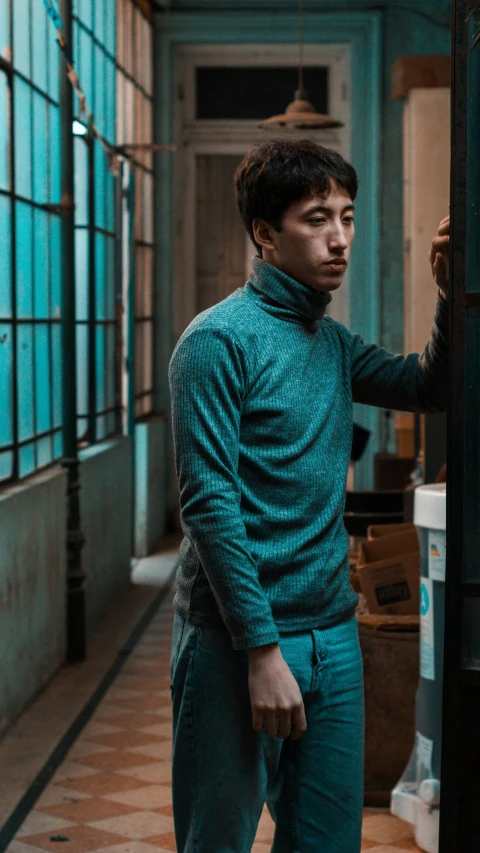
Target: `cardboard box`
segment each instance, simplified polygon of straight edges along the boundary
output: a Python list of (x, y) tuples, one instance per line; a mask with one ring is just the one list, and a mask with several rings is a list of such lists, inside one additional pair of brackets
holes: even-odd
[(369, 612), (373, 614), (419, 614), (420, 564), (420, 554), (418, 537), (415, 528), (409, 531), (366, 541), (359, 547), (359, 559), (357, 569), (362, 591), (365, 596)]
[(401, 99), (406, 97), (412, 88), (449, 87), (451, 78), (450, 71), (450, 55), (408, 55), (399, 57), (393, 65), (391, 73), (392, 87), (392, 98)]
[(372, 525), (367, 528), (367, 538), (370, 540), (378, 538), (411, 531), (416, 531), (415, 525), (412, 523), (401, 523), (397, 524)]
[(415, 457), (415, 422), (413, 413), (409, 413), (397, 412), (395, 416), (396, 443), (397, 447), (397, 454), (399, 458), (406, 458), (410, 459)]
[(390, 535), (379, 537), (362, 542), (359, 547), (358, 558), (358, 564), (363, 565), (368, 564), (391, 557), (396, 557), (399, 555), (416, 553), (420, 554), (420, 546), (417, 532), (415, 526), (411, 525), (410, 529), (400, 531)]

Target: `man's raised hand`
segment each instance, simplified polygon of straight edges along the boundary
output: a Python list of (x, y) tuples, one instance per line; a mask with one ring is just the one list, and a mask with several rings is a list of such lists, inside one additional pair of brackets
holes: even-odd
[(441, 222), (438, 229), (437, 236), (433, 239), (429, 255), (429, 259), (433, 277), (444, 299), (448, 299), (449, 287), (449, 244), (450, 216), (446, 216)]

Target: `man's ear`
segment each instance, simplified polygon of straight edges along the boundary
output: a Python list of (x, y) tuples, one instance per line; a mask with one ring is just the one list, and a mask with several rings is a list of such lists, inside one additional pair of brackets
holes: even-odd
[(276, 247), (273, 237), (273, 232), (274, 230), (272, 225), (261, 219), (253, 219), (252, 226), (256, 243), (268, 252), (274, 251)]

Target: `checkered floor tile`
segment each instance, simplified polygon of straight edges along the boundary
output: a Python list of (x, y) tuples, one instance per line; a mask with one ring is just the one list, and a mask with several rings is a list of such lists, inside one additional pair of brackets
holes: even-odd
[[(171, 594), (164, 602), (99, 707), (7, 849), (7, 853), (133, 853), (171, 853), (176, 850), (171, 803), (171, 706), (169, 688), (169, 663), (172, 611)], [(365, 809), (362, 850), (372, 853), (398, 853), (402, 851), (418, 851), (409, 826), (393, 817), (385, 810)], [(270, 853), (273, 836), (273, 824), (266, 809), (261, 820), (252, 853)]]

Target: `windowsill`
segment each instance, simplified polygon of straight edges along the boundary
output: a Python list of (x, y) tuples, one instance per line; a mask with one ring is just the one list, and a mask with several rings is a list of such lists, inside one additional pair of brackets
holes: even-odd
[[(34, 472), (26, 477), (13, 482), (10, 482), (0, 485), (0, 501), (22, 493), (26, 490), (38, 487), (55, 478), (67, 476), (66, 470), (62, 468), (61, 462), (58, 461), (39, 471)], [(130, 441), (128, 436), (118, 435), (105, 440), (85, 448), (78, 451), (78, 459), (80, 464), (113, 448), (126, 441)]]
[(152, 422), (160, 421), (167, 422), (171, 420), (171, 416), (170, 412), (166, 412), (162, 413), (153, 412), (149, 414), (141, 416), (135, 420), (135, 426), (140, 426), (148, 424)]
[(22, 493), (27, 490), (42, 486), (50, 480), (61, 477), (66, 479), (66, 472), (62, 467), (60, 463), (56, 462), (49, 466), (49, 467), (33, 473), (29, 476), (16, 481), (7, 483), (3, 486), (0, 486), (0, 501), (5, 500), (14, 496)]
[(130, 440), (129, 436), (117, 435), (78, 450), (78, 457), (80, 462), (86, 461), (110, 450), (116, 447), (120, 444)]

